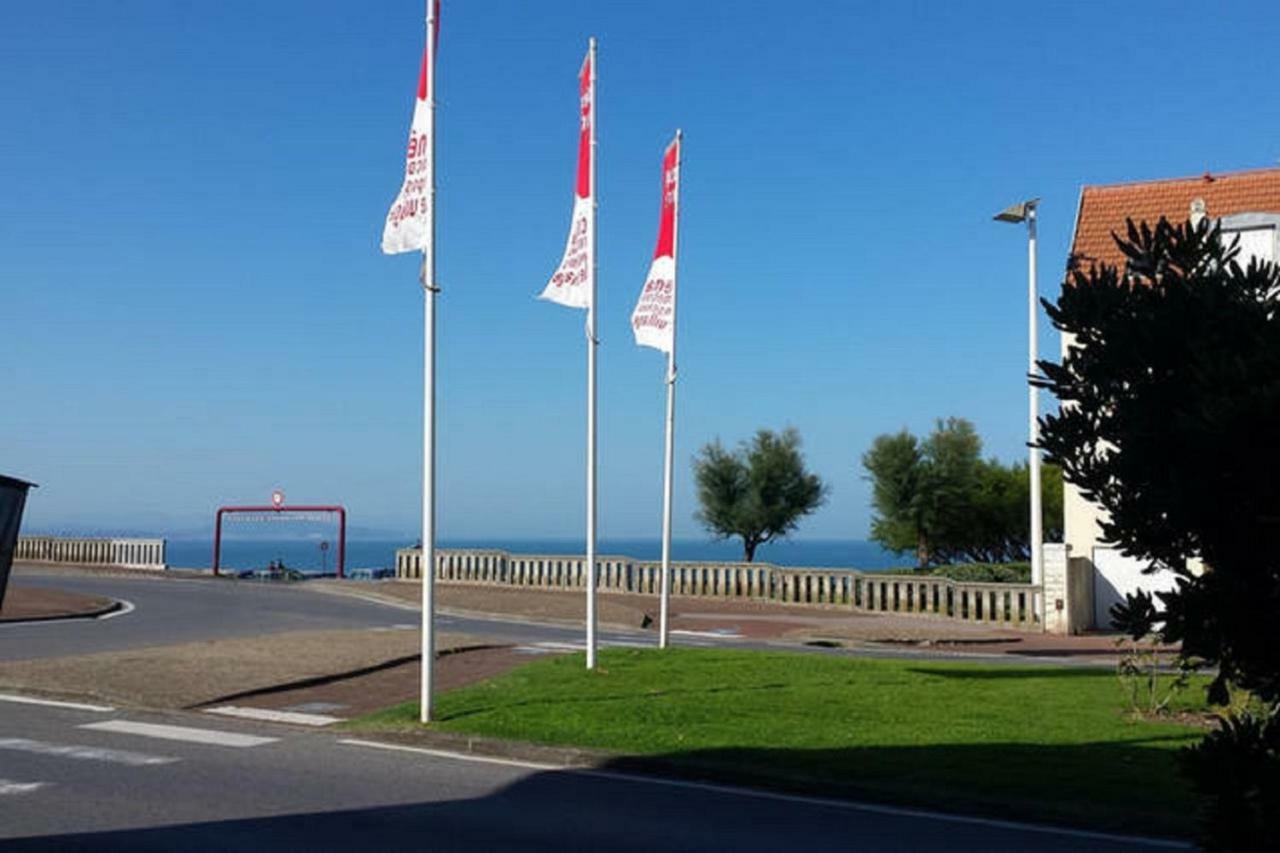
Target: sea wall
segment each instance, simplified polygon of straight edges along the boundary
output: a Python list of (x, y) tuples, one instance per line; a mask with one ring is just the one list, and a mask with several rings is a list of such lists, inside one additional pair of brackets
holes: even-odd
[(19, 536), (14, 555), (15, 562), (61, 563), (79, 565), (104, 566), (162, 570), (166, 568), (166, 539), (114, 538), (74, 538), (39, 536)]
[[(765, 563), (693, 562), (672, 562), (670, 586), (672, 596), (761, 601), (806, 607), (842, 608), (857, 611), (908, 614), (1035, 630), (1041, 629), (1035, 615), (1034, 586), (1028, 584), (960, 582), (930, 575), (895, 575), (850, 569), (781, 567)], [(436, 552), (436, 578), (438, 582), (480, 586), (562, 590), (586, 588), (586, 560), (582, 555), (515, 554), (499, 550), (469, 549), (441, 549)], [(596, 588), (601, 592), (655, 596), (660, 590), (661, 563), (620, 556), (597, 557)], [(405, 548), (396, 552), (396, 577), (405, 581), (422, 579), (422, 556), (419, 548)]]

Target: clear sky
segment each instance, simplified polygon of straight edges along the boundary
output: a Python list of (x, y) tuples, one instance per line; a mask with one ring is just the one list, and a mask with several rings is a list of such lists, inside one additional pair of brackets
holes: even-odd
[[(697, 535), (689, 459), (710, 438), (735, 443), (759, 427), (798, 427), (811, 465), (832, 484), (830, 503), (801, 527), (805, 537), (865, 537), (871, 508), (858, 460), (876, 434), (954, 414), (974, 420), (991, 454), (1011, 461), (1025, 453), (1025, 232), (990, 220), (1005, 204), (1041, 195), (1042, 293), (1057, 289), (1080, 185), (1272, 165), (1280, 155), (1275, 5), (1061, 3), (599, 2), (444, 0), (439, 62), (440, 520), (443, 537), (574, 537), (582, 531), (585, 356), (582, 313), (534, 300), (563, 252), (573, 186), (577, 72), (589, 34), (599, 36), (601, 535), (658, 536), (664, 356), (633, 345), (627, 320), (648, 267), (657, 225), (660, 153), (677, 125), (686, 131), (681, 242), (676, 535)], [(412, 533), (420, 513), (421, 299), (413, 256), (383, 257), (377, 248), (384, 215), (398, 188), (422, 41), (423, 2), (154, 2), (6, 3), (0, 31), (0, 471), (36, 480), (28, 527), (173, 530), (208, 524), (219, 502), (260, 501), (281, 485), (292, 501), (345, 502), (356, 524)], [(1043, 325), (1043, 353), (1057, 353), (1057, 336)]]

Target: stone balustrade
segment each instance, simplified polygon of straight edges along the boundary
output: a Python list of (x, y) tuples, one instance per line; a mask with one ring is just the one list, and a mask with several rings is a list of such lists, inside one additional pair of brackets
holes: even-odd
[(163, 570), (167, 568), (166, 557), (166, 539), (116, 538), (77, 538), (34, 536), (19, 536), (13, 558), (17, 562), (37, 562)]
[[(1030, 584), (960, 582), (937, 576), (894, 575), (848, 569), (779, 567), (770, 564), (687, 561), (671, 563), (671, 592), (672, 596), (749, 600), (795, 605), (926, 616), (1018, 628), (1040, 629), (1035, 608), (1035, 587)], [(436, 555), (436, 581), (471, 585), (564, 590), (585, 588), (586, 568), (583, 556), (514, 554), (499, 550), (439, 549)], [(656, 595), (660, 590), (661, 563), (618, 556), (598, 556), (598, 590), (605, 592)], [(420, 548), (406, 548), (396, 552), (396, 578), (419, 581), (422, 575)]]

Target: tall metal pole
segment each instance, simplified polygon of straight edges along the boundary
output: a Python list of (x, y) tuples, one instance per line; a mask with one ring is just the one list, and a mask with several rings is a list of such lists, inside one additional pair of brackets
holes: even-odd
[(428, 1), (426, 37), (427, 63), (427, 103), (429, 115), (430, 175), (429, 199), (430, 209), (430, 231), (422, 259), (421, 280), (424, 290), (423, 476), (421, 573), (422, 587), (421, 668), (420, 721), (426, 724), (433, 716), (435, 641), (434, 597), (435, 537), (435, 322), (436, 297), (439, 291), (435, 274), (436, 261), (435, 218), (436, 166), (435, 90), (436, 86), (435, 51), (436, 3)]
[(597, 142), (596, 125), (598, 121), (596, 40), (593, 36), (589, 42), (590, 86), (590, 185), (592, 202), (591, 291), (587, 318), (588, 373), (586, 544), (587, 592), (586, 667), (593, 670), (596, 665), (597, 635), (596, 590), (597, 478), (596, 464), (597, 460), (597, 370), (596, 357), (598, 344), (596, 322), (597, 281), (598, 275), (598, 229)]
[[(1032, 584), (1038, 589), (1032, 594), (1036, 596), (1035, 608), (1036, 616), (1043, 626), (1044, 613), (1043, 576), (1043, 548), (1041, 479), (1038, 420), (1038, 387), (1029, 381), (1029, 465), (1031, 564)], [(1029, 257), (1028, 298), (1029, 342), (1029, 377), (1037, 373), (1038, 343), (1037, 321), (1038, 317), (1037, 262), (1037, 207), (1032, 201), (1027, 212)]]
[[(675, 415), (677, 288), (673, 287), (671, 324), (672, 332), (671, 348), (668, 353), (667, 374), (667, 395), (665, 429), (663, 513), (661, 575), (659, 647), (665, 649), (669, 644), (670, 557), (672, 528), (673, 500), (674, 419)], [(673, 241), (672, 250), (673, 272), (678, 264), (679, 250), (680, 195), (682, 153), (682, 130), (676, 130), (676, 168), (675, 197), (673, 201)]]

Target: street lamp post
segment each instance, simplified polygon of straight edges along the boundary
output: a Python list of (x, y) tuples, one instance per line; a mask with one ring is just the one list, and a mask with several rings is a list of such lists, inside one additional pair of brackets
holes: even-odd
[(1034, 611), (1043, 627), (1043, 547), (1041, 478), (1038, 421), (1038, 387), (1029, 379), (1037, 373), (1038, 341), (1037, 327), (1038, 311), (1037, 266), (1037, 198), (1012, 205), (994, 216), (995, 221), (1014, 223), (1026, 222), (1028, 231), (1028, 314), (1029, 336), (1028, 387), (1031, 571), (1031, 582), (1036, 587)]

